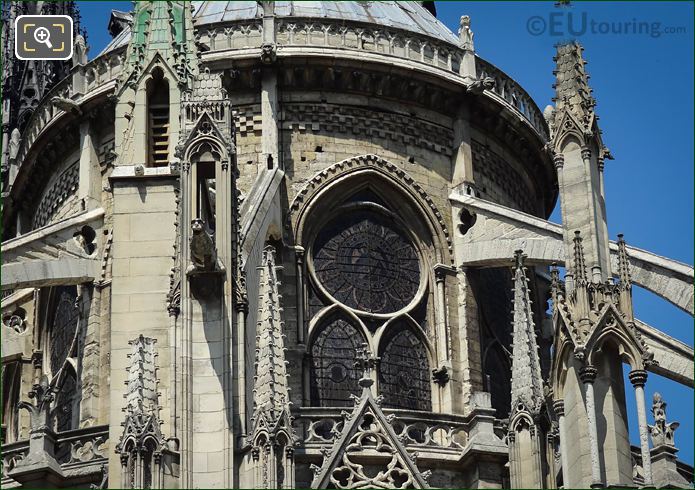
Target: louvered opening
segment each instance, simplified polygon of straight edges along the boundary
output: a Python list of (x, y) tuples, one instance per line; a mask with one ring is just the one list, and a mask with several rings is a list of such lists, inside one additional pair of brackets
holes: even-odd
[(169, 98), (169, 89), (167, 81), (164, 79), (161, 70), (156, 70), (153, 75), (153, 79), (148, 86), (148, 165), (154, 167), (167, 166), (169, 163), (169, 145), (170, 123)]

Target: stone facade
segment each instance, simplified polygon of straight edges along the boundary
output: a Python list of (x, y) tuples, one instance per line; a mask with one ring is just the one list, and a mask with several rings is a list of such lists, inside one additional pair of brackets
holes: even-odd
[[(475, 53), (470, 17), (464, 16), (456, 36), (418, 2), (317, 3), (138, 2), (131, 13), (114, 11), (108, 28), (115, 38), (103, 52), (88, 62), (80, 35), (75, 38), (77, 55), (28, 108), (25, 98), (5, 97), (2, 174), (4, 243), (2, 271), (3, 487), (182, 488), (580, 488), (612, 486), (688, 486), (693, 469), (675, 457), (674, 423), (666, 423), (665, 401), (654, 396), (653, 425), (648, 425), (645, 397), (649, 371), (692, 386), (692, 349), (633, 317), (631, 284), (641, 285), (693, 314), (692, 267), (608, 239), (602, 165), (610, 155), (601, 140), (581, 47), (572, 43), (558, 47), (556, 104), (542, 113), (520, 85)], [(641, 445), (632, 448), (627, 437), (626, 396), (636, 396)], [(559, 196), (563, 224), (546, 222)], [(23, 13), (20, 2), (8, 2), (5, 18)], [(622, 380), (622, 362), (631, 366), (628, 386)], [(554, 263), (566, 266), (565, 278), (549, 265)]]

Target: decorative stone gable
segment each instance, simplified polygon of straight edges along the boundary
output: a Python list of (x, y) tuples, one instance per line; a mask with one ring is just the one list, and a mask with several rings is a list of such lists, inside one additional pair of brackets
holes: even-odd
[[(324, 451), (324, 460), (321, 466), (311, 465), (315, 473), (311, 488), (338, 488), (342, 489), (365, 488), (429, 488), (427, 482), (430, 471), (422, 473), (417, 468), (415, 455), (408, 453), (392, 427), (393, 415), (386, 417), (381, 408), (381, 397), (374, 398), (371, 388), (373, 381), (370, 374), (376, 363), (376, 358), (366, 358), (363, 352), (361, 361), (356, 362), (364, 368), (365, 373), (359, 382), (362, 392), (360, 397), (354, 396), (355, 406), (352, 412), (343, 412), (344, 426), (331, 448)], [(372, 465), (373, 472), (364, 467)]]

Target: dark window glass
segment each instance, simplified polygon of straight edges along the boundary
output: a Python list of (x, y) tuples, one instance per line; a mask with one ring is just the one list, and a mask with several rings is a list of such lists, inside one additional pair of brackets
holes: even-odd
[(430, 370), (425, 347), (413, 332), (401, 325), (390, 326), (397, 331), (388, 342), (381, 356), (379, 393), (384, 396), (384, 407), (418, 410), (431, 410), (431, 399)]
[(341, 317), (333, 317), (327, 321), (321, 329), (312, 346), (311, 353), (312, 357), (311, 374), (311, 393), (312, 405), (319, 406), (351, 406), (353, 403), (350, 397), (351, 394), (359, 395), (358, 381), (361, 375), (355, 367), (357, 351), (364, 341), (363, 337), (353, 325)]
[(342, 215), (335, 219), (319, 234), (314, 247), (314, 267), (320, 283), (334, 299), (350, 307), (365, 312), (382, 314), (395, 312), (410, 304), (418, 290), (420, 279), (420, 266), (417, 250), (409, 238), (395, 227), (393, 221), (377, 213), (366, 211), (359, 211), (346, 216)]

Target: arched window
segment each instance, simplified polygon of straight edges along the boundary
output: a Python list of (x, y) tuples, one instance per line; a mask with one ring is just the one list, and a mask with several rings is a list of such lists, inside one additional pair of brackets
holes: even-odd
[(169, 165), (169, 136), (170, 132), (169, 95), (169, 88), (167, 80), (163, 78), (163, 73), (161, 69), (157, 69), (153, 71), (153, 79), (147, 84), (147, 109), (148, 161), (148, 165), (154, 167)]
[[(364, 374), (354, 366), (358, 350), (365, 341), (364, 336), (372, 338), (381, 327), (388, 325), (378, 354), (382, 360), (377, 364), (378, 394), (385, 396), (385, 407), (432, 411), (430, 361), (427, 346), (414, 332), (420, 327), (412, 320), (415, 316), (426, 331), (429, 305), (427, 299), (428, 277), (427, 252), (431, 252), (427, 226), (392, 193), (390, 200), (370, 185), (355, 188), (332, 205), (330, 214), (317, 217), (308, 227), (308, 277), (311, 282), (306, 288), (310, 316), (320, 316), (330, 308), (327, 318), (316, 319), (314, 341), (310, 348), (312, 358), (310, 392), (312, 404), (322, 406), (352, 406), (351, 394), (359, 395), (358, 379)], [(365, 327), (364, 331), (357, 329), (358, 322)], [(335, 311), (347, 312), (335, 317)], [(356, 316), (354, 321), (347, 314)]]
[(311, 400), (313, 406), (348, 406), (352, 405), (351, 394), (359, 395), (358, 381), (362, 373), (355, 368), (357, 349), (363, 344), (364, 339), (357, 329), (349, 322), (340, 316), (333, 316), (322, 326), (312, 345), (311, 352)]
[(196, 208), (196, 216), (204, 221), (209, 233), (214, 233), (216, 226), (216, 185), (215, 170), (216, 164), (221, 158), (219, 152), (213, 146), (206, 142), (202, 142), (196, 149), (192, 157), (192, 176), (195, 183), (195, 187), (192, 191)]
[(77, 375), (72, 364), (66, 360), (76, 354), (72, 351), (79, 320), (78, 309), (76, 305), (77, 297), (77, 291), (75, 286), (61, 286), (52, 290), (50, 294), (50, 307), (47, 319), (48, 331), (47, 340), (48, 366), (51, 376), (61, 375), (56, 386), (58, 390), (55, 401), (54, 410), (55, 431), (61, 432), (78, 428), (80, 394), (78, 388)]
[(379, 391), (384, 397), (384, 407), (418, 410), (431, 410), (431, 398), (430, 371), (426, 348), (415, 334), (401, 321), (388, 327), (394, 332), (387, 341), (381, 355), (379, 375)]

